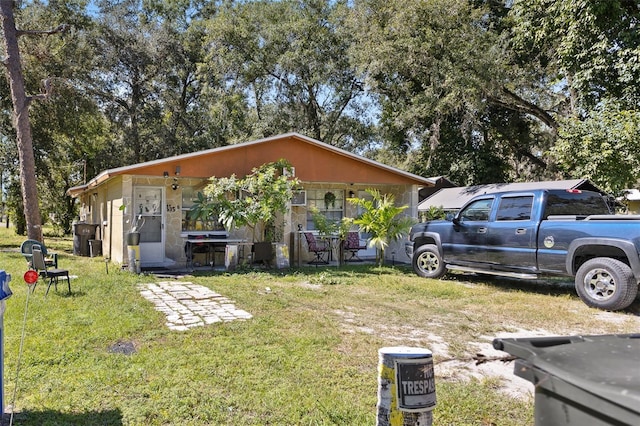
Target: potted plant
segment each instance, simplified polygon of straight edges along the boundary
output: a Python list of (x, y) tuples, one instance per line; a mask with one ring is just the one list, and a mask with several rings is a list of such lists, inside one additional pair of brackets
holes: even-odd
[(329, 210), (329, 205), (333, 208), (335, 207), (335, 203), (336, 197), (334, 193), (329, 191), (325, 193), (324, 198), (325, 209)]
[(312, 220), (315, 228), (321, 236), (330, 236), (338, 241), (337, 247), (338, 249), (338, 264), (342, 265), (343, 260), (344, 246), (347, 234), (353, 225), (354, 218), (344, 217), (339, 221), (334, 221), (330, 220), (325, 216), (316, 208), (311, 208)]
[[(126, 241), (128, 246), (135, 246), (139, 245), (140, 241), (140, 230), (144, 224), (144, 218), (140, 215), (133, 215), (130, 228), (126, 236)], [(126, 213), (126, 204), (122, 204), (119, 209)], [(129, 222), (129, 220), (126, 221)]]

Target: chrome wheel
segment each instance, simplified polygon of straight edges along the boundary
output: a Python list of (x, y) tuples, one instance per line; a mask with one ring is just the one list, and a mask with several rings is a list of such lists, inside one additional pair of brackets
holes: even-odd
[(606, 310), (618, 310), (626, 308), (635, 300), (638, 290), (638, 284), (629, 265), (617, 259), (601, 257), (588, 260), (578, 269), (575, 279), (576, 291), (586, 305)]
[(428, 244), (419, 247), (414, 254), (412, 262), (414, 271), (421, 277), (430, 278), (439, 278), (444, 275), (446, 271), (444, 262), (436, 245)]
[(427, 273), (433, 273), (438, 269), (440, 265), (440, 261), (439, 257), (434, 254), (430, 252), (425, 252), (418, 257), (417, 262), (419, 268), (423, 270)]
[(606, 269), (596, 268), (587, 272), (584, 278), (583, 284), (585, 292), (590, 297), (595, 300), (604, 301), (609, 300), (616, 293), (616, 282), (614, 278)]

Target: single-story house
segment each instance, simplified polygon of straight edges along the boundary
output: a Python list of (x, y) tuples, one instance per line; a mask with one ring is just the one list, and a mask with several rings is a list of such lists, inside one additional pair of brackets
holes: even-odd
[(435, 193), (444, 188), (453, 188), (459, 186), (444, 176), (437, 176), (428, 178), (434, 182), (434, 186), (430, 187), (426, 187), (422, 188), (419, 192), (419, 198), (420, 202), (427, 198), (431, 196)]
[[(79, 199), (81, 207), (79, 221), (89, 227), (96, 226), (96, 236), (92, 243), (98, 244), (102, 254), (113, 262), (127, 264), (128, 254), (126, 236), (135, 217), (141, 216), (144, 223), (140, 231), (139, 258), (142, 267), (171, 266), (186, 262), (185, 241), (191, 235), (206, 235), (219, 230), (214, 225), (189, 219), (188, 213), (199, 193), (208, 183), (210, 177), (244, 176), (260, 165), (285, 159), (293, 166), (294, 174), (300, 181), (302, 189), (292, 200), (287, 214), (283, 219), (284, 227), (281, 241), (288, 245), (291, 262), (310, 260), (305, 243), (300, 243), (299, 230), (310, 230), (314, 228), (310, 208), (316, 207), (331, 220), (357, 216), (356, 207), (346, 202), (348, 197), (368, 197), (367, 189), (374, 188), (383, 193), (393, 194), (398, 205), (409, 205), (405, 214), (416, 218), (420, 188), (434, 185), (433, 181), (366, 158), (296, 133), (288, 134), (146, 162), (103, 171), (83, 185), (69, 189), (68, 194)], [(386, 251), (390, 259), (409, 262), (400, 243)], [(250, 239), (246, 230), (237, 229), (228, 231), (227, 239)], [(329, 206), (325, 206), (324, 199), (329, 191), (336, 200)]]
[(640, 214), (640, 191), (637, 189), (627, 189), (622, 197), (618, 198), (619, 202), (626, 206), (626, 213), (635, 215)]
[(586, 179), (576, 179), (574, 180), (542, 181), (536, 182), (505, 183), (487, 184), (464, 187), (443, 188), (421, 201), (418, 207), (418, 211), (426, 211), (433, 207), (442, 207), (445, 212), (450, 213), (456, 213), (464, 204), (477, 195), (488, 193), (507, 191), (524, 191), (538, 189), (573, 189), (593, 191), (605, 193)]

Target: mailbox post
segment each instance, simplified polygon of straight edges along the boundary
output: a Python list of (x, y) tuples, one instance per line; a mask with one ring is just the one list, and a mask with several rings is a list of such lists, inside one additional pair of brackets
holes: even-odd
[(379, 361), (377, 426), (428, 426), (432, 425), (432, 410), (436, 404), (436, 398), (435, 383), (432, 354), (428, 349), (407, 347), (387, 347), (379, 349)]

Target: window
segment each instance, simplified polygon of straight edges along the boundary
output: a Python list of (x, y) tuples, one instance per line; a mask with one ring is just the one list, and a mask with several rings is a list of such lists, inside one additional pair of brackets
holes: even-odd
[(344, 191), (336, 189), (306, 189), (307, 203), (307, 229), (311, 230), (315, 229), (311, 212), (313, 208), (317, 209), (319, 213), (323, 215), (329, 220), (335, 222), (341, 221), (344, 214)]
[(306, 191), (302, 190), (297, 190), (299, 191), (293, 191), (291, 203), (292, 206), (305, 206), (306, 204)]
[(507, 221), (526, 220), (530, 220), (532, 211), (533, 197), (532, 195), (528, 196), (506, 197), (501, 199), (496, 218), (497, 221)]
[(471, 204), (466, 207), (461, 213), (460, 217), (464, 220), (469, 221), (488, 221), (493, 198), (477, 200)]
[(193, 187), (182, 187), (182, 231), (193, 231), (224, 230), (223, 226), (214, 218), (206, 221), (201, 219), (192, 219), (188, 216), (191, 209), (198, 197), (197, 195), (200, 190)]
[(610, 214), (609, 209), (603, 197), (599, 193), (567, 191), (549, 191), (545, 214), (545, 220), (548, 216), (555, 215), (570, 215), (585, 216), (597, 214)]

